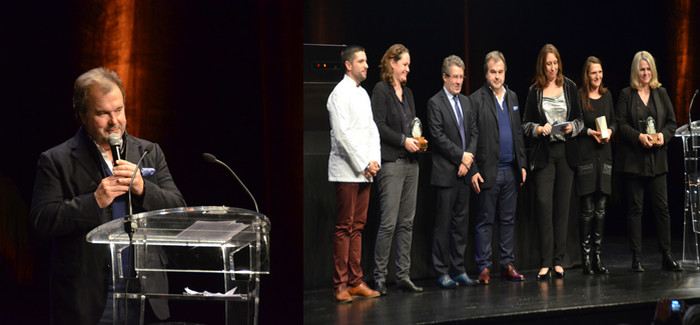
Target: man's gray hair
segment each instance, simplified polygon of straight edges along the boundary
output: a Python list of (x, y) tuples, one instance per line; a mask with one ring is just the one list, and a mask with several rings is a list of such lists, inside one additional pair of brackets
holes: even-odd
[(462, 68), (462, 70), (466, 71), (466, 67), (465, 64), (461, 58), (455, 55), (450, 55), (443, 60), (442, 69), (442, 73), (449, 76), (450, 70), (452, 66), (456, 66), (460, 68)]

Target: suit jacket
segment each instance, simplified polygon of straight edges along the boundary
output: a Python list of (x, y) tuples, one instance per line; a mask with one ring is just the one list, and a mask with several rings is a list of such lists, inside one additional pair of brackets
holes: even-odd
[[(41, 154), (38, 164), (31, 209), (31, 221), (38, 237), (51, 240), (50, 269), (51, 321), (55, 324), (94, 324), (98, 322), (104, 310), (111, 271), (109, 246), (87, 243), (85, 236), (91, 229), (112, 220), (111, 206), (100, 210), (93, 193), (105, 175), (97, 148), (82, 126), (73, 138)], [(157, 146), (142, 160), (142, 166), (156, 169), (153, 176), (144, 176), (144, 192), (141, 197), (132, 196), (135, 213), (165, 208), (184, 206), (185, 202), (171, 177), (162, 150)], [(125, 140), (127, 152), (124, 159), (136, 163), (149, 142), (126, 135)], [(157, 315), (162, 312), (154, 309)]]
[[(374, 87), (371, 98), (373, 115), (374, 120), (380, 134), (381, 154), (382, 161), (388, 161), (392, 162), (397, 160), (399, 156), (403, 155), (408, 157), (414, 155), (409, 153), (404, 147), (404, 141), (406, 136), (402, 133), (402, 125), (403, 121), (401, 116), (403, 108), (398, 106), (395, 100), (396, 96), (393, 87), (384, 81), (380, 81)], [(404, 86), (403, 89), (407, 102), (411, 112), (411, 119), (416, 115), (414, 99), (412, 92), (409, 88)]]
[[(475, 163), (470, 171), (470, 175), (480, 173), (484, 181), (480, 188), (489, 188), (494, 185), (497, 175), (499, 162), (500, 148), (500, 140), (498, 118), (498, 109), (495, 96), (487, 83), (474, 93), (470, 97), (472, 101), (476, 118), (479, 134), (475, 158)], [(512, 91), (506, 88), (505, 100), (504, 104), (508, 105), (511, 131), (513, 140), (514, 157), (513, 162), (517, 170), (516, 178), (523, 182), (521, 168), (527, 168), (527, 163), (517, 95)]]
[[(522, 127), (524, 135), (532, 138), (532, 146), (530, 150), (529, 165), (531, 171), (543, 168), (546, 166), (549, 160), (549, 146), (550, 136), (545, 136), (535, 135), (537, 126), (542, 126), (546, 124), (547, 120), (542, 105), (543, 91), (536, 88), (536, 83), (529, 87)], [(573, 123), (573, 131), (565, 136), (566, 154), (567, 162), (572, 169), (576, 169), (579, 163), (579, 149), (578, 144), (575, 138), (583, 127), (581, 103), (580, 96), (575, 82), (565, 77), (563, 87), (568, 109), (567, 114), (567, 120)]]
[(470, 183), (467, 176), (457, 177), (458, 169), (465, 151), (475, 154), (479, 133), (474, 116), (471, 100), (462, 94), (458, 94), (459, 101), (462, 111), (465, 134), (466, 149), (462, 150), (462, 142), (457, 121), (451, 104), (443, 88), (428, 100), (427, 111), (428, 124), (431, 136), (432, 162), (431, 185), (447, 187), (453, 186), (460, 182)]
[[(646, 133), (646, 130), (642, 130), (639, 122), (638, 111), (644, 107), (634, 88), (626, 87), (620, 94), (616, 110), (616, 118), (618, 129), (619, 144), (616, 151), (616, 170), (641, 176), (654, 176), (668, 172), (667, 153), (668, 143), (673, 137), (677, 127), (674, 110), (672, 104), (665, 88), (661, 87), (651, 90), (649, 102), (653, 101), (657, 116), (655, 120), (657, 132), (662, 133), (664, 138), (664, 145), (660, 147), (653, 147), (649, 149), (644, 149), (638, 139), (640, 133)], [(647, 169), (647, 162), (652, 162), (653, 166)]]

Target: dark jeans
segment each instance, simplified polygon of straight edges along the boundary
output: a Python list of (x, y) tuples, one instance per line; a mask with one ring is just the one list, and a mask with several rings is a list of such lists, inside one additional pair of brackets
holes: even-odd
[(499, 230), (499, 237), (500, 264), (503, 269), (514, 264), (514, 238), (515, 216), (517, 204), (518, 190), (519, 183), (516, 180), (514, 168), (504, 170), (499, 170), (497, 176), (495, 184), (491, 187), (487, 189), (482, 189), (481, 193), (476, 196), (477, 201), (476, 240), (475, 259), (480, 271), (491, 267), (493, 229), (496, 216), (498, 214)]

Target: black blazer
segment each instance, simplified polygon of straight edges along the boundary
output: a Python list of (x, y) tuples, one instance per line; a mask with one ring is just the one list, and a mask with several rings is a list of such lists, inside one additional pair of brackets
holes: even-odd
[[(547, 122), (542, 106), (543, 91), (537, 89), (535, 83), (529, 87), (522, 127), (524, 134), (532, 139), (532, 145), (530, 149), (529, 165), (531, 171), (543, 168), (547, 165), (549, 158), (549, 148), (550, 136), (535, 136), (534, 134), (537, 126), (544, 126)], [(581, 123), (582, 115), (580, 95), (575, 83), (571, 80), (565, 77), (563, 87), (568, 109), (567, 116), (567, 121), (573, 122), (577, 121)], [(579, 148), (575, 136), (573, 132), (565, 136), (566, 152), (567, 162), (571, 168), (575, 169), (578, 165), (579, 161)]]
[[(616, 110), (619, 144), (616, 151), (616, 170), (641, 176), (654, 176), (668, 172), (667, 151), (667, 144), (673, 137), (677, 127), (674, 110), (672, 104), (665, 88), (661, 87), (651, 90), (649, 102), (653, 101), (657, 115), (656, 122), (657, 132), (662, 133), (664, 138), (664, 145), (660, 147), (653, 147), (649, 149), (644, 149), (638, 139), (640, 133), (646, 133), (639, 124), (638, 111), (645, 108), (634, 88), (626, 87), (620, 94)], [(645, 168), (647, 160), (652, 158), (655, 163), (652, 168)]]
[[(379, 132), (381, 141), (381, 155), (382, 161), (396, 161), (400, 155), (409, 156), (414, 155), (409, 153), (404, 147), (404, 141), (405, 137), (402, 132), (402, 123), (401, 110), (403, 109), (396, 104), (396, 95), (393, 87), (384, 81), (380, 81), (374, 87), (371, 98), (373, 115), (374, 120)], [(410, 109), (412, 118), (416, 115), (414, 99), (412, 92), (409, 88), (404, 86), (403, 90)]]
[(444, 89), (440, 89), (436, 94), (429, 99), (427, 106), (427, 112), (428, 124), (431, 136), (432, 160), (431, 185), (447, 187), (456, 185), (458, 181), (469, 183), (467, 176), (461, 178), (457, 176), (459, 166), (465, 151), (475, 154), (476, 146), (479, 136), (470, 99), (462, 94), (457, 94), (463, 114), (463, 121), (465, 132), (466, 149), (462, 151), (462, 142), (456, 117)]
[[(31, 208), (31, 220), (38, 238), (51, 239), (50, 272), (51, 318), (54, 324), (94, 324), (98, 322), (104, 310), (111, 271), (110, 253), (107, 245), (87, 243), (86, 234), (95, 227), (112, 220), (110, 207), (100, 209), (93, 194), (105, 174), (100, 160), (101, 156), (82, 126), (74, 137), (59, 145), (42, 153), (39, 158)], [(142, 197), (132, 196), (135, 213), (166, 208), (185, 206), (185, 201), (173, 181), (161, 149), (156, 144), (153, 150), (142, 160), (142, 166), (156, 169), (155, 175), (144, 177), (144, 193)], [(136, 163), (150, 142), (126, 135), (126, 160)], [(152, 302), (156, 315), (167, 314), (167, 305)], [(161, 306), (159, 311), (156, 305)]]
[[(470, 171), (470, 175), (480, 173), (484, 181), (480, 188), (489, 188), (495, 183), (498, 170), (500, 150), (500, 140), (498, 118), (498, 109), (495, 97), (487, 82), (479, 89), (470, 96), (472, 101), (479, 131), (479, 135), (475, 159), (475, 163)], [(505, 103), (508, 107), (513, 140), (514, 154), (513, 162), (517, 168), (517, 178), (522, 182), (522, 174), (521, 169), (527, 169), (527, 164), (524, 141), (521, 123), (519, 105), (517, 95), (512, 91), (506, 88), (506, 94)]]

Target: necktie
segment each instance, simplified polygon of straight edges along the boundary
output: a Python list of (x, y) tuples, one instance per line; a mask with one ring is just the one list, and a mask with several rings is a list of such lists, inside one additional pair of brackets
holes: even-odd
[(460, 135), (462, 142), (462, 150), (464, 151), (466, 147), (465, 134), (465, 132), (463, 120), (462, 110), (459, 104), (458, 97), (456, 94), (453, 98), (455, 103), (455, 107), (456, 115), (460, 133)]

